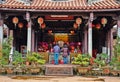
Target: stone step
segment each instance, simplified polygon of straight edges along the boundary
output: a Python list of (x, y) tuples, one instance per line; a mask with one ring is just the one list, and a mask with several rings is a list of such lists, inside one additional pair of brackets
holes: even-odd
[(69, 76), (73, 75), (73, 66), (65, 65), (48, 65), (47, 67), (46, 65), (45, 74), (46, 75), (65, 75)]

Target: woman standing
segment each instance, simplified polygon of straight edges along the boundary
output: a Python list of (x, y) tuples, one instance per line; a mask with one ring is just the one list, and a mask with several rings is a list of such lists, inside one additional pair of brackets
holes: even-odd
[(69, 52), (68, 48), (66, 44), (64, 44), (63, 48), (60, 50), (63, 51), (63, 56), (62, 54), (64, 63), (65, 64), (69, 63), (68, 62), (68, 58)]

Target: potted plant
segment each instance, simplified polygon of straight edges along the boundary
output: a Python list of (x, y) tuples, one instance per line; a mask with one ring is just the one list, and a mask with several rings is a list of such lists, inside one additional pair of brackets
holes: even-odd
[(87, 54), (78, 54), (77, 57), (74, 57), (74, 61), (73, 59), (72, 64), (80, 65), (77, 67), (77, 70), (78, 74), (84, 74), (88, 73), (91, 68), (90, 66), (89, 68), (90, 61), (89, 63), (90, 59), (90, 56)]
[(42, 65), (45, 64), (46, 61), (42, 58), (44, 57), (39, 54), (40, 53), (33, 52), (31, 53), (33, 54), (29, 54), (26, 59), (27, 60), (31, 63), (31, 67), (29, 67), (29, 70), (31, 74), (35, 74), (40, 72), (41, 71), (41, 67), (38, 65)]
[(24, 64), (23, 65), (24, 61), (22, 57), (22, 54), (17, 51), (14, 51), (13, 56), (13, 62), (12, 62), (15, 67), (14, 69), (14, 73), (21, 74), (22, 74), (23, 70), (22, 72), (23, 68)]

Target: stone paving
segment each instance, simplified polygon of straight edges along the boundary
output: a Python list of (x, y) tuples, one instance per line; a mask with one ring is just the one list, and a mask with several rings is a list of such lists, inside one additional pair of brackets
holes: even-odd
[(98, 81), (93, 79), (97, 79), (95, 78), (90, 78), (89, 76), (89, 78), (78, 76), (69, 76), (71, 77), (65, 76), (42, 76), (44, 77), (40, 76), (40, 78), (32, 79), (34, 78), (28, 79), (23, 79), (25, 80), (21, 79), (12, 79), (11, 77), (7, 76), (0, 76), (0, 82), (120, 82), (120, 77), (98, 77), (97, 80), (98, 78), (101, 79), (99, 78), (106, 80), (104, 81)]

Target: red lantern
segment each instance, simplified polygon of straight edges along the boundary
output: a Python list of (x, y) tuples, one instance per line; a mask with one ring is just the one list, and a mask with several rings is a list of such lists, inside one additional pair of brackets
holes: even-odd
[(40, 25), (43, 24), (44, 20), (42, 17), (39, 17), (38, 20), (38, 22)]
[(17, 17), (13, 17), (12, 21), (15, 25), (16, 28), (16, 24), (20, 21), (19, 20)]
[(20, 22), (19, 21), (18, 26), (20, 29), (23, 28), (23, 24), (24, 23)]
[(96, 28), (99, 29), (101, 28), (101, 25), (100, 24), (96, 24)]
[(73, 27), (76, 29), (78, 28), (78, 24), (74, 23)]
[(82, 23), (82, 19), (81, 18), (77, 18), (76, 20), (76, 24), (80, 25)]
[(46, 27), (45, 23), (42, 23), (41, 26), (42, 30), (43, 29)]
[(107, 23), (107, 20), (104, 16), (101, 20), (101, 25), (102, 23), (104, 27)]

